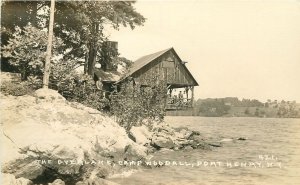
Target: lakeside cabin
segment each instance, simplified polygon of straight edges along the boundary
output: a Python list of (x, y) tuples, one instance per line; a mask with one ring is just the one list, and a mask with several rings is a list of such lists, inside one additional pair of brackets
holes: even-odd
[(174, 49), (175, 48), (171, 48), (154, 53), (144, 56), (136, 60), (130, 68), (126, 74), (121, 75), (117, 72), (99, 70), (98, 68), (95, 72), (94, 78), (97, 86), (101, 86), (105, 90), (111, 92), (114, 84), (122, 83), (122, 81), (129, 78), (139, 85), (144, 86), (149, 85), (149, 79), (153, 78), (154, 74), (157, 80), (163, 80), (167, 83), (168, 93), (166, 104), (166, 110), (182, 110), (194, 107), (193, 106), (194, 98), (194, 87), (199, 85), (186, 66), (186, 62), (182, 61)]

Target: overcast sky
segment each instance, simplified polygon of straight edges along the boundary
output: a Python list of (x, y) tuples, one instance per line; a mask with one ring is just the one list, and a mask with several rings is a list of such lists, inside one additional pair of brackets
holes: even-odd
[(236, 97), (243, 98), (253, 98), (261, 100), (274, 99), (296, 100), (300, 103), (300, 1), (235, 1), (223, 1), (168, 1), (164, 2), (152, 1), (140, 1), (135, 4), (136, 10), (147, 18), (144, 27), (138, 27), (133, 31), (128, 28), (110, 32), (110, 39), (119, 42), (119, 51), (121, 55), (134, 61), (141, 56), (172, 47), (176, 50), (181, 59), (188, 62), (187, 66), (200, 85), (195, 90), (196, 98)]

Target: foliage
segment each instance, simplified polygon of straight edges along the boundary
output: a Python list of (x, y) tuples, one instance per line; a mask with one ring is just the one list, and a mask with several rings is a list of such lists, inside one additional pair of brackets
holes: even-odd
[(1, 83), (1, 93), (5, 94), (6, 95), (21, 96), (25, 95), (32, 94), (34, 91), (33, 87), (27, 82), (16, 82), (6, 81)]
[(21, 28), (25, 27), (28, 23), (30, 23), (35, 26), (41, 26), (41, 25), (37, 23), (41, 22), (41, 20), (42, 16), (38, 15), (38, 10), (42, 9), (45, 6), (50, 3), (40, 1), (2, 1), (1, 4), (1, 26), (7, 28), (9, 33), (12, 33), (15, 27), (17, 26)]
[[(268, 98), (267, 102), (263, 103), (257, 100), (244, 99), (243, 98), (241, 102), (238, 98), (233, 97), (229, 97), (225, 98), (221, 98), (213, 99), (209, 98), (205, 99), (198, 99), (194, 106), (198, 116), (237, 116), (271, 117), (295, 118), (300, 116), (300, 112), (297, 107), (300, 106), (294, 101), (285, 101), (283, 100), (279, 102), (278, 100), (272, 101)], [(231, 105), (227, 107), (223, 105)]]
[(51, 68), (50, 83), (50, 88), (56, 89), (61, 94), (69, 101), (75, 101), (83, 104), (90, 107), (100, 110), (102, 110), (108, 106), (109, 104), (108, 100), (103, 96), (103, 92), (98, 90), (95, 85), (94, 80), (90, 76), (78, 73), (75, 69), (77, 66), (71, 61), (67, 61), (63, 62), (59, 62), (55, 64), (52, 64)]
[(254, 115), (257, 117), (261, 116), (260, 115), (260, 113), (259, 108), (256, 108)]
[[(17, 28), (22, 30), (29, 24), (30, 24), (37, 28), (41, 30), (43, 29), (42, 24), (40, 24), (43, 17), (42, 15), (38, 14), (38, 11), (44, 8), (49, 3), (46, 1), (2, 1), (1, 4), (1, 48), (8, 44), (9, 40), (14, 37), (16, 27)], [(19, 72), (19, 70), (8, 62), (8, 59), (1, 54), (1, 70), (12, 72)]]
[(242, 100), (239, 104), (238, 106), (247, 107), (263, 107), (264, 105), (263, 103), (255, 99), (249, 100), (251, 99), (242, 99)]
[(104, 71), (108, 70), (112, 70), (116, 71), (118, 66), (117, 60), (115, 60), (119, 57), (117, 57), (119, 54), (117, 48), (117, 42), (112, 42), (108, 41), (103, 43), (100, 52), (100, 61), (101, 67)]
[(123, 67), (124, 71), (128, 71), (132, 65), (134, 63), (130, 60), (129, 60), (124, 57), (118, 57), (118, 62), (117, 63)]
[[(103, 110), (109, 106), (109, 100), (103, 97), (103, 93), (96, 88), (94, 80), (89, 76), (82, 74), (76, 73), (78, 72), (74, 69), (79, 66), (75, 66), (73, 61), (62, 61), (51, 64), (50, 88), (57, 90), (61, 94), (69, 101), (75, 101), (81, 103), (85, 105), (99, 110)], [(42, 87), (42, 80), (35, 76), (29, 76), (26, 81), (8, 82), (3, 82), (1, 85), (1, 92), (5, 94), (16, 96), (22, 96), (28, 94), (33, 94), (34, 91)]]
[(128, 131), (130, 130), (132, 126), (138, 126), (144, 124), (150, 128), (152, 122), (160, 122), (163, 120), (165, 113), (165, 104), (167, 92), (166, 84), (162, 81), (159, 81), (159, 83), (152, 83), (158, 80), (155, 76), (152, 79), (148, 80), (151, 86), (141, 86), (137, 84), (133, 80), (129, 80), (121, 84), (120, 91), (114, 93), (111, 97), (111, 110), (112, 114), (116, 116), (118, 122), (122, 126)]
[(225, 105), (224, 101), (223, 101), (216, 99), (210, 99), (209, 101), (205, 101), (201, 103), (200, 102), (199, 109), (199, 113), (200, 115), (216, 117), (217, 116), (222, 116), (228, 113), (228, 111), (230, 108), (230, 106), (226, 105)]
[[(43, 69), (45, 60), (45, 53), (47, 45), (47, 33), (39, 29), (28, 24), (23, 30), (16, 26), (15, 32), (9, 40), (7, 45), (2, 47), (2, 53), (4, 57), (8, 58), (9, 63), (17, 68), (21, 75), (22, 80), (27, 80), (28, 76), (32, 75), (34, 76), (41, 77), (43, 73)], [(63, 45), (60, 39), (55, 39), (53, 53), (58, 56), (58, 47)]]
[(60, 1), (56, 3), (56, 14), (55, 19), (56, 21), (55, 34), (64, 40), (66, 44), (66, 48), (70, 49), (68, 53), (64, 57), (73, 59), (78, 58), (85, 59), (85, 61), (88, 65), (89, 71), (94, 71), (89, 69), (93, 67), (96, 60), (97, 54), (101, 62), (101, 57), (105, 57), (98, 52), (107, 39), (103, 32), (103, 30), (106, 25), (110, 25), (115, 29), (119, 29), (120, 25), (125, 26), (130, 26), (133, 30), (138, 25), (142, 25), (145, 20), (145, 18), (134, 9), (133, 4), (135, 2), (121, 1)]
[(70, 101), (75, 101), (83, 104), (89, 107), (91, 107), (95, 109), (102, 110), (109, 106), (109, 102), (104, 96), (102, 91), (100, 91), (96, 88), (94, 80), (89, 76), (85, 75), (77, 75), (74, 82), (66, 86), (59, 86), (59, 92), (64, 96)]
[(238, 107), (263, 107), (264, 105), (263, 103), (255, 99), (244, 99), (240, 100), (236, 97), (227, 97), (225, 98), (217, 98), (221, 100), (222, 100), (227, 103), (229, 103), (233, 106)]
[(43, 84), (42, 79), (36, 76), (30, 76), (26, 79), (28, 80), (26, 81), (32, 89), (36, 90), (40, 88), (42, 88)]
[(249, 115), (250, 114), (249, 107), (246, 108), (244, 113), (247, 115)]
[(290, 103), (285, 103), (283, 100), (279, 105), (279, 107), (277, 113), (278, 117), (285, 117), (285, 118), (287, 117), (292, 118), (299, 117), (298, 115), (299, 113), (296, 108), (296, 102)]
[[(65, 44), (61, 46), (64, 52), (64, 59), (75, 61), (80, 63), (80, 59), (85, 61), (85, 63), (91, 62), (95, 62), (96, 55), (101, 58), (101, 56), (98, 52), (107, 38), (103, 32), (104, 26), (110, 26), (117, 30), (121, 26), (128, 26), (133, 29), (137, 26), (143, 25), (145, 18), (133, 8), (134, 1), (56, 1), (55, 12), (55, 25), (54, 27), (55, 37), (61, 39)], [(1, 45), (2, 47), (8, 44), (8, 40), (13, 37), (15, 27), (18, 27), (22, 30), (28, 23), (41, 30), (46, 30), (48, 22), (49, 10), (50, 3), (46, 1), (6, 1), (2, 3), (1, 10)], [(27, 53), (31, 52), (30, 48), (26, 49)], [(88, 66), (94, 67), (93, 64)]]

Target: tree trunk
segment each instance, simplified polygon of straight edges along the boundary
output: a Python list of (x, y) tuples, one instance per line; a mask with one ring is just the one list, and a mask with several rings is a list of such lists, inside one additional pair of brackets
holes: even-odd
[(27, 69), (26, 70), (26, 65), (22, 65), (20, 72), (21, 74), (21, 81), (26, 81), (28, 78), (29, 73)]
[(97, 42), (96, 38), (97, 38), (96, 34), (97, 34), (99, 28), (99, 24), (97, 23), (93, 23), (92, 28), (92, 37), (89, 46), (88, 61), (88, 65), (87, 63), (88, 69), (87, 68), (88, 75), (89, 75), (93, 77), (94, 75), (94, 70), (96, 62), (97, 50)]
[(94, 42), (93, 40), (90, 44), (89, 48), (88, 61), (88, 68), (87, 72), (88, 70), (88, 75), (93, 76), (94, 74), (94, 69), (96, 61), (96, 51)]
[(38, 9), (38, 3), (37, 1), (34, 1), (30, 2), (32, 10), (31, 8), (31, 15), (32, 13), (31, 18), (31, 22), (34, 27), (38, 27), (38, 18), (37, 20), (38, 13), (37, 15)]
[(48, 34), (48, 39), (46, 55), (45, 66), (44, 70), (43, 83), (43, 88), (48, 88), (49, 83), (50, 67), (51, 53), (52, 47), (53, 33), (54, 19), (55, 1), (56, 0), (51, 0), (50, 15), (49, 27)]
[(87, 74), (88, 70), (88, 64), (89, 54), (88, 51), (85, 55), (85, 59), (84, 68), (84, 74)]

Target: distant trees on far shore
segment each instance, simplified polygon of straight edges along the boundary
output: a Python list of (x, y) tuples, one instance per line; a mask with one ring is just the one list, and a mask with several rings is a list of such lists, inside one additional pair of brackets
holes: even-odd
[(227, 97), (225, 98), (216, 98), (198, 99), (195, 103), (193, 112), (196, 113), (196, 116), (219, 117), (275, 117), (292, 118), (296, 118), (300, 117), (300, 105), (295, 101), (287, 101), (283, 100), (281, 101), (268, 99), (265, 103), (255, 99), (244, 99), (240, 100), (236, 97)]
[(230, 106), (225, 104), (224, 100), (222, 99), (207, 99), (203, 101), (199, 100), (196, 103), (198, 109), (199, 109), (198, 113), (204, 116), (213, 117), (217, 117), (222, 116), (228, 113), (228, 111), (230, 108)]

